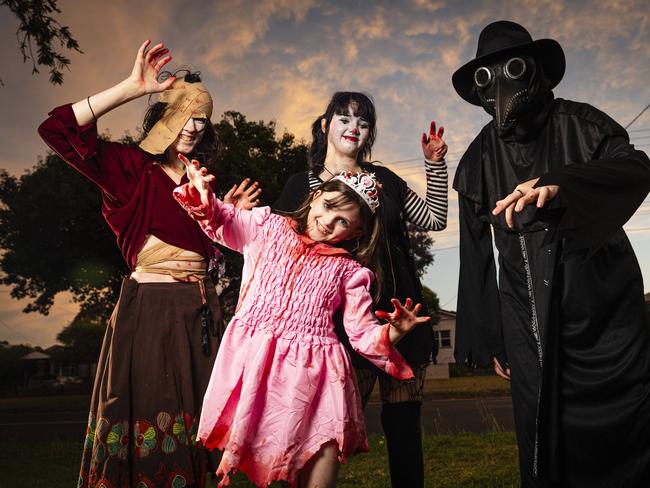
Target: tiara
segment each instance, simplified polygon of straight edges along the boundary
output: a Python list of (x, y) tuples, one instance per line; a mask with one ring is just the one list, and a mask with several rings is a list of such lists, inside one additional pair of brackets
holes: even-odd
[(347, 171), (349, 172), (342, 172), (333, 178), (331, 179), (341, 181), (354, 190), (364, 201), (369, 207), (372, 213), (375, 213), (380, 204), (379, 202), (376, 177), (374, 173), (361, 172), (357, 173)]

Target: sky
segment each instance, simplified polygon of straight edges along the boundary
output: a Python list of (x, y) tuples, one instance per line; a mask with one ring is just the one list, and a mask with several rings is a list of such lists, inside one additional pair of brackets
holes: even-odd
[[(31, 63), (23, 64), (15, 34), (18, 22), (5, 7), (0, 7), (0, 103), (3, 116), (0, 122), (0, 167), (17, 176), (32, 167), (47, 150), (35, 130), (53, 107), (78, 100), (116, 84), (130, 74), (136, 50), (143, 40), (162, 41), (172, 50), (171, 67), (188, 65), (200, 71), (215, 103), (215, 119), (226, 110), (237, 110), (252, 120), (275, 120), (278, 127), (308, 141), (310, 123), (322, 113), (333, 92), (341, 90), (363, 91), (373, 96), (378, 113), (378, 135), (372, 156), (402, 176), (422, 196), (425, 183), (419, 138), (432, 119), (445, 126), (451, 184), (459, 157), (489, 118), (481, 109), (463, 102), (451, 85), (451, 73), (475, 56), (478, 36), (482, 28), (492, 21), (505, 19), (524, 24), (534, 39), (553, 38), (563, 46), (567, 61), (566, 75), (554, 92), (559, 97), (590, 103), (626, 126), (650, 101), (650, 15), (644, 0), (572, 1), (463, 1), (396, 0), (392, 1), (240, 0), (219, 1), (191, 0), (114, 0), (110, 2), (59, 0), (59, 19), (79, 42), (83, 53), (68, 53), (72, 62), (61, 87), (48, 84), (46, 69), (41, 75), (31, 76)], [(49, 316), (21, 313), (26, 303), (10, 299), (8, 287), (0, 287), (0, 340), (46, 347), (54, 343), (56, 334), (74, 317), (77, 307), (66, 293), (59, 295)], [(435, 260), (422, 282), (438, 293), (443, 308), (455, 311), (458, 274), (458, 227), (456, 194), (451, 190), (448, 229), (435, 233)], [(650, 277), (650, 199), (646, 201), (625, 227), (636, 252), (648, 291)], [(127, 132), (135, 134), (148, 102), (144, 97), (121, 107), (100, 119), (99, 127), (117, 138)], [(650, 109), (630, 127), (630, 139), (640, 150), (650, 150)]]

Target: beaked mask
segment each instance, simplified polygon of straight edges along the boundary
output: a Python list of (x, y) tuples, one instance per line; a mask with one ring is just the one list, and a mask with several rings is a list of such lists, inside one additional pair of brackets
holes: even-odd
[(498, 133), (502, 134), (508, 131), (512, 125), (534, 105), (534, 100), (537, 95), (534, 85), (537, 75), (537, 64), (531, 56), (514, 54), (506, 59), (501, 59), (477, 68), (474, 73), (474, 87), (483, 107), (493, 118)]

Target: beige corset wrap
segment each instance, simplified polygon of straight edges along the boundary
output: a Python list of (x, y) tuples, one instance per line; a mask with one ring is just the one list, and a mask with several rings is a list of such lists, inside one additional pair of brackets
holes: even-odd
[[(156, 239), (150, 246), (146, 246), (137, 254), (135, 272), (151, 273), (168, 275), (179, 281), (188, 281), (192, 276), (198, 279), (202, 279), (207, 276), (206, 272), (205, 259), (199, 254), (166, 243)], [(174, 263), (172, 268), (170, 262)], [(169, 266), (164, 266), (166, 262)]]

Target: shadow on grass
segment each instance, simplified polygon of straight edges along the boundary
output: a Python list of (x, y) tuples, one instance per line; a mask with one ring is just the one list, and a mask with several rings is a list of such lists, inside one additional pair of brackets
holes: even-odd
[[(519, 486), (515, 433), (497, 431), (481, 434), (459, 433), (455, 434), (424, 436), (425, 486), (429, 488), (507, 488)], [(2, 475), (1, 487), (58, 488), (68, 488), (76, 486), (82, 442), (60, 441), (55, 440), (44, 442), (0, 440), (0, 471)], [(383, 436), (370, 435), (370, 452), (350, 457), (340, 472), (338, 487), (347, 488), (382, 488), (390, 486), (385, 440)], [(254, 486), (241, 473), (232, 478), (231, 488), (250, 488)], [(216, 484), (209, 483), (206, 487), (213, 488)], [(281, 486), (277, 483), (270, 486), (274, 488)]]

